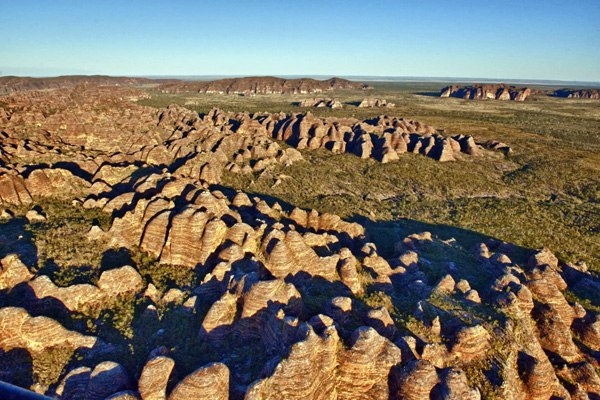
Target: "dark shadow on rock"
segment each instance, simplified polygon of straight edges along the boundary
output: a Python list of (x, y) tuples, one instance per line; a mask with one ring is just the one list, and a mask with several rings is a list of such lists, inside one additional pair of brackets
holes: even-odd
[[(395, 241), (404, 239), (407, 236), (415, 233), (428, 232), (441, 240), (456, 239), (459, 245), (469, 252), (476, 244), (489, 242), (502, 243), (499, 239), (471, 230), (444, 224), (434, 224), (406, 218), (390, 221), (374, 221), (367, 217), (355, 214), (347, 220), (353, 222), (357, 222), (365, 227), (366, 235), (366, 240), (375, 243), (378, 250), (378, 254), (386, 258), (392, 258), (396, 253), (393, 246)], [(526, 265), (528, 258), (534, 250), (520, 246), (512, 245), (512, 254), (518, 258), (516, 260), (511, 257), (511, 260), (522, 265)]]
[(6, 382), (23, 388), (29, 388), (34, 383), (32, 374), (33, 362), (30, 354), (26, 349), (20, 348), (17, 348), (7, 351), (0, 349), (0, 381)]
[(88, 182), (91, 182), (93, 175), (88, 172), (84, 170), (75, 162), (70, 162), (63, 161), (52, 164), (52, 169), (64, 169), (69, 171), (75, 176), (80, 178)]
[(39, 299), (28, 283), (22, 283), (17, 285), (11, 290), (3, 296), (3, 307), (19, 307), (25, 309), (32, 317), (43, 316), (51, 318), (59, 322), (68, 329), (75, 329), (77, 330), (82, 328), (81, 321), (76, 321), (75, 314), (70, 311), (59, 299), (49, 296), (47, 296)]
[[(62, 267), (58, 264), (54, 258), (47, 258), (44, 262), (40, 269), (37, 271), (37, 275), (47, 275), (58, 286), (62, 286), (60, 281), (68, 281), (68, 286), (78, 284), (83, 284), (97, 281), (102, 271), (88, 264), (74, 266)], [(68, 274), (68, 276), (60, 276), (63, 274)]]
[(10, 254), (16, 254), (22, 262), (30, 268), (34, 266), (38, 259), (38, 250), (33, 240), (33, 236), (30, 230), (26, 228), (29, 222), (23, 217), (18, 217), (5, 221), (0, 221), (0, 259)]
[(134, 265), (131, 250), (127, 248), (123, 247), (113, 248), (106, 250), (103, 254), (100, 267), (102, 271), (109, 270), (114, 268), (118, 268), (127, 265)]

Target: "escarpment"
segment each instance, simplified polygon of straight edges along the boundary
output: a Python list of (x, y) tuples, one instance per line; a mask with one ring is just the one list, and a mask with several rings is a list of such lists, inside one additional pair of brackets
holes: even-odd
[(570, 89), (564, 88), (566, 89), (560, 89), (553, 92), (553, 96), (566, 98), (573, 99), (600, 99), (600, 89)]
[(265, 76), (267, 77), (252, 77), (220, 79), (211, 81), (185, 82), (180, 81), (176, 82), (165, 83), (160, 86), (160, 90), (167, 93), (189, 92), (192, 91), (203, 93), (236, 94), (251, 95), (274, 94), (293, 94), (320, 93), (333, 90), (354, 89), (365, 89), (368, 87), (365, 83), (354, 82), (339, 78), (331, 78), (327, 80), (317, 80), (309, 78), (289, 79)]
[(347, 153), (384, 162), (410, 162), (413, 152), (442, 161), (477, 162), (493, 153), (470, 136), (446, 137), (427, 124), (386, 115), (366, 120), (317, 117), (311, 114), (230, 113), (215, 109), (202, 116), (177, 105), (157, 110), (122, 100), (133, 88), (108, 89), (88, 86), (58, 91), (13, 93), (3, 113), (0, 174), (1, 223), (0, 243), (0, 379), (60, 398), (217, 399), (418, 399), (422, 398), (473, 399), (493, 397), (511, 399), (592, 398), (599, 396), (598, 360), (600, 324), (592, 296), (583, 304), (573, 302), (574, 292), (581, 296), (600, 286), (598, 276), (580, 266), (562, 262), (548, 249), (531, 251), (492, 239), (474, 245), (466, 240), (441, 238), (427, 231), (385, 230), (390, 247), (379, 246), (361, 219), (349, 221), (331, 213), (301, 208), (251, 190), (235, 190), (223, 184), (225, 174), (257, 176), (303, 164), (312, 150)]
[(440, 93), (440, 97), (453, 97), (474, 100), (501, 100), (505, 101), (509, 100), (518, 101), (524, 101), (531, 95), (532, 91), (530, 88), (518, 88), (514, 86), (510, 86), (505, 84), (474, 84), (476, 85), (469, 86), (453, 85), (443, 88)]

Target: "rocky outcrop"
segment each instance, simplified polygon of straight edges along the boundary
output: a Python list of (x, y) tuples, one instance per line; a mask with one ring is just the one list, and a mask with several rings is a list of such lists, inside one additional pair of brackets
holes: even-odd
[(224, 400), (229, 398), (229, 370), (226, 365), (219, 363), (214, 363), (198, 369), (186, 377), (177, 385), (169, 396), (169, 400), (202, 399), (207, 399)]
[(459, 368), (451, 368), (446, 371), (444, 371), (439, 388), (433, 390), (432, 397), (434, 399), (457, 400), (481, 400), (481, 395), (479, 390), (470, 386), (468, 379), (464, 371)]
[(39, 90), (70, 88), (80, 85), (120, 86), (139, 86), (145, 84), (157, 84), (164, 81), (144, 78), (118, 77), (96, 75), (96, 76), (73, 75), (69, 76), (63, 76), (43, 78), (20, 77), (14, 76), (6, 76), (0, 77), (0, 95), (8, 94), (13, 92)]
[(600, 99), (600, 89), (571, 89), (563, 88), (565, 89), (560, 89), (553, 92), (552, 95), (555, 97), (567, 98), (572, 99)]
[(301, 107), (313, 107), (320, 108), (324, 107), (328, 108), (335, 109), (343, 108), (343, 104), (339, 100), (324, 98), (313, 98), (307, 99), (301, 101), (298, 105)]
[(340, 355), (337, 383), (339, 399), (353, 399), (360, 398), (383, 399), (387, 398), (389, 393), (388, 384), (391, 369), (402, 361), (400, 349), (387, 339), (378, 334), (374, 328), (360, 327), (353, 334), (351, 338), (352, 347)]
[(42, 275), (28, 282), (26, 287), (30, 289), (35, 298), (29, 301), (33, 303), (47, 299), (58, 302), (71, 312), (94, 313), (100, 308), (107, 307), (120, 299), (131, 298), (143, 290), (143, 283), (140, 274), (130, 266), (125, 266), (120, 268), (106, 271), (102, 273), (96, 286), (89, 284), (79, 284), (66, 287), (58, 287), (47, 276)]
[(430, 362), (423, 360), (411, 362), (398, 372), (394, 385), (397, 391), (392, 397), (396, 397), (401, 399), (414, 400), (430, 398), (430, 394), (434, 386), (438, 384), (439, 380), (435, 367)]
[(145, 400), (165, 400), (167, 387), (168, 382), (175, 364), (171, 358), (164, 356), (157, 356), (147, 362), (143, 369), (138, 382), (138, 390), (142, 399)]
[[(301, 334), (305, 337), (291, 347), (289, 357), (278, 364), (270, 377), (257, 382), (250, 387), (245, 398), (249, 400), (256, 399), (333, 399), (336, 386), (333, 378), (336, 365), (336, 353), (339, 340), (335, 329), (327, 331), (322, 335), (317, 335), (309, 325), (303, 325)], [(319, 365), (319, 369), (312, 369), (313, 365)]]
[(532, 93), (531, 89), (527, 88), (518, 88), (514, 86), (510, 86), (503, 84), (475, 84), (471, 86), (450, 85), (442, 89), (440, 93), (440, 97), (451, 97), (474, 100), (502, 100), (525, 101)]
[(105, 361), (97, 365), (93, 370), (87, 367), (83, 367), (75, 369), (65, 376), (55, 392), (62, 399), (85, 399), (96, 400), (122, 398), (138, 398), (134, 392), (126, 390), (131, 388), (132, 384), (127, 372), (123, 366), (118, 363), (111, 361)]
[(105, 399), (109, 396), (115, 394), (131, 387), (130, 379), (127, 372), (123, 366), (115, 362), (110, 361), (106, 361), (99, 364), (91, 371), (85, 394), (82, 398), (93, 400), (98, 400)]
[(441, 161), (455, 160), (464, 154), (473, 155), (481, 155), (482, 149), (476, 145), (471, 136), (457, 135), (451, 138), (442, 136), (433, 127), (415, 121), (383, 115), (372, 119), (361, 121), (351, 118), (342, 119), (330, 118), (318, 118), (309, 113), (289, 116), (277, 117), (273, 115), (269, 117), (257, 116), (258, 120), (272, 137), (285, 142), (299, 149), (311, 149), (324, 148), (336, 153), (351, 153), (363, 158), (374, 158), (383, 162), (395, 161), (404, 153), (422, 154)]
[(286, 79), (266, 76), (268, 77), (255, 77), (233, 78), (223, 79), (211, 81), (179, 82), (169, 83), (161, 85), (159, 89), (166, 93), (196, 92), (203, 93), (242, 94), (246, 95), (269, 94), (295, 94), (318, 93), (332, 90), (349, 89), (365, 89), (368, 87), (365, 83), (354, 82), (339, 78), (333, 78), (326, 80), (317, 80), (309, 78), (291, 79)]
[(20, 283), (29, 281), (34, 275), (29, 270), (27, 266), (23, 264), (16, 254), (10, 254), (0, 260), (0, 290), (7, 289), (11, 289)]
[(16, 205), (29, 204), (33, 201), (24, 181), (22, 177), (11, 174), (3, 174), (1, 169), (0, 172), (0, 203), (3, 204)]
[(395, 104), (387, 101), (386, 99), (372, 98), (366, 98), (361, 101), (358, 106), (360, 108), (370, 108), (387, 107), (391, 108), (395, 107)]
[(0, 347), (4, 352), (16, 348), (23, 348), (35, 353), (43, 352), (45, 349), (57, 346), (64, 346), (72, 349), (85, 348), (90, 349), (99, 342), (97, 338), (83, 335), (77, 332), (69, 331), (56, 322), (49, 318), (43, 316), (37, 317), (32, 317), (22, 308), (6, 307), (0, 309), (0, 325), (2, 328), (0, 336)]

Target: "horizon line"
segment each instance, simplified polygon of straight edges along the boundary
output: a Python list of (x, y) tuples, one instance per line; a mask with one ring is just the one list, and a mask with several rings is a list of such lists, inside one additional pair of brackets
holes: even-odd
[(100, 76), (118, 78), (176, 79), (185, 80), (208, 80), (234, 78), (257, 77), (273, 77), (285, 79), (297, 79), (304, 78), (323, 79), (340, 78), (352, 80), (361, 80), (373, 82), (408, 82), (423, 83), (427, 82), (436, 83), (446, 82), (461, 83), (517, 83), (524, 84), (528, 83), (537, 84), (559, 84), (564, 83), (600, 86), (600, 81), (553, 79), (527, 78), (494, 78), (472, 77), (430, 76), (396, 75), (375, 75), (353, 74), (336, 75), (330, 74), (252, 74), (133, 74), (107, 74), (95, 73), (91, 74), (84, 73), (80, 74), (67, 74), (45, 75), (34, 76), (30, 75), (17, 75), (13, 74), (5, 75), (0, 75), (0, 79), (9, 77), (43, 79), (47, 78)]

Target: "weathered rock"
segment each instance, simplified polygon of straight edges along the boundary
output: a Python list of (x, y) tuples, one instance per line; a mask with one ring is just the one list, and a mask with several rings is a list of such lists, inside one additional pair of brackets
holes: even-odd
[(450, 295), (454, 292), (456, 283), (455, 282), (451, 275), (445, 275), (438, 283), (434, 288), (433, 291), (440, 294)]
[(113, 394), (105, 399), (106, 400), (140, 400), (140, 398), (136, 392), (134, 391), (128, 390), (126, 391), (121, 391)]
[(8, 307), (0, 308), (0, 349), (7, 351), (16, 348), (21, 348), (26, 349), (32, 353), (36, 353), (43, 352), (45, 349), (55, 347), (62, 347), (74, 350), (81, 348), (85, 348), (90, 349), (100, 343), (96, 337), (86, 336), (74, 331), (69, 331), (57, 322), (47, 317), (42, 316), (32, 317), (23, 308)]
[(550, 398), (555, 391), (556, 384), (556, 377), (550, 363), (547, 359), (537, 358), (527, 353), (521, 352), (518, 358), (518, 373), (525, 386), (525, 390), (530, 399), (543, 399)]
[(553, 352), (561, 357), (568, 362), (578, 361), (580, 356), (573, 342), (569, 326), (562, 318), (558, 311), (547, 305), (539, 305), (534, 308), (532, 315), (537, 324), (539, 341), (542, 347), (547, 351)]
[(377, 331), (380, 335), (389, 339), (393, 340), (397, 333), (397, 329), (395, 326), (394, 322), (386, 308), (380, 307), (379, 309), (369, 310), (366, 319), (366, 323)]
[(201, 399), (212, 400), (229, 399), (229, 370), (226, 365), (219, 363), (213, 363), (200, 368), (184, 378), (181, 382), (179, 382), (170, 395), (168, 400)]
[(352, 347), (340, 354), (337, 383), (338, 399), (353, 399), (360, 398), (387, 399), (389, 394), (388, 383), (391, 368), (401, 362), (401, 350), (391, 342), (376, 332), (373, 328), (361, 327), (354, 332), (351, 339)]
[(395, 374), (395, 389), (399, 398), (409, 400), (420, 400), (430, 398), (430, 393), (439, 380), (435, 367), (429, 362), (422, 359), (417, 361), (412, 361)]
[(386, 99), (370, 98), (366, 98), (368, 99), (363, 99), (359, 105), (357, 106), (360, 108), (365, 108), (384, 107), (393, 107), (396, 105), (393, 103), (389, 102), (388, 103)]
[(171, 288), (164, 294), (160, 301), (164, 305), (170, 306), (175, 305), (179, 305), (183, 303), (185, 299), (185, 293), (181, 289), (175, 288)]
[(488, 99), (505, 100), (524, 101), (531, 95), (531, 89), (527, 88), (517, 88), (513, 86), (508, 86), (504, 84), (495, 85), (493, 84), (475, 84), (471, 86), (450, 86), (446, 87), (441, 90), (440, 97), (454, 97), (475, 100), (484, 100)]
[(89, 380), (84, 398), (91, 400), (102, 400), (116, 393), (130, 388), (131, 384), (127, 372), (123, 366), (117, 363), (109, 361), (105, 361), (97, 365), (92, 371), (90, 375)]
[(310, 99), (306, 99), (300, 102), (299, 107), (325, 107), (333, 109), (343, 108), (343, 104), (339, 100), (323, 98), (319, 99), (320, 98), (314, 98)]
[(548, 249), (544, 248), (531, 256), (528, 261), (528, 266), (533, 269), (533, 268), (538, 267), (545, 265), (549, 266), (555, 270), (558, 268), (558, 260), (556, 256)]
[(452, 355), (463, 362), (468, 362), (484, 357), (489, 346), (490, 335), (481, 325), (475, 325), (477, 326), (465, 327), (458, 331), (454, 338), (454, 341), (451, 348)]
[(456, 368), (450, 368), (450, 370), (444, 371), (440, 385), (439, 390), (432, 392), (432, 399), (457, 400), (477, 400), (481, 399), (481, 395), (478, 389), (470, 387), (467, 377), (463, 370)]
[(113, 269), (102, 273), (98, 282), (98, 286), (87, 284), (78, 284), (65, 287), (58, 287), (45, 275), (39, 276), (26, 284), (33, 292), (37, 299), (41, 300), (45, 298), (55, 299), (59, 301), (70, 311), (76, 311), (84, 313), (92, 312), (100, 308), (106, 308), (120, 299), (131, 298), (143, 290), (143, 284), (142, 279), (138, 272), (130, 266)]
[(308, 78), (294, 79), (287, 79), (272, 77), (246, 77), (242, 78), (229, 78), (210, 81), (199, 81), (189, 82), (181, 81), (165, 83), (160, 86), (162, 92), (169, 93), (191, 92), (210, 93), (217, 93), (250, 95), (273, 94), (292, 94), (319, 93), (330, 90), (351, 89), (364, 89), (368, 86), (363, 83), (354, 82), (335, 77), (327, 80), (317, 80)]
[(600, 314), (592, 314), (594, 315), (587, 316), (584, 319), (576, 320), (573, 327), (585, 345), (591, 349), (596, 352), (600, 351)]
[(567, 366), (565, 365), (561, 371), (559, 371), (560, 376), (567, 382), (576, 382), (575, 386), (584, 399), (585, 395), (590, 399), (594, 399), (600, 397), (600, 378), (592, 365), (586, 362), (581, 363), (574, 364)]
[(31, 223), (39, 223), (44, 222), (46, 221), (46, 217), (42, 214), (36, 210), (29, 210), (25, 215), (26, 219)]
[(112, 300), (119, 299), (126, 297), (131, 297), (141, 292), (144, 288), (142, 278), (138, 272), (132, 266), (125, 266), (102, 272), (97, 284), (98, 288), (102, 291), (105, 297)]
[(166, 391), (168, 382), (175, 363), (171, 358), (163, 356), (159, 356), (149, 360), (144, 367), (138, 382), (138, 390), (143, 400), (166, 400)]
[(31, 204), (33, 201), (30, 194), (27, 190), (22, 177), (13, 175), (8, 175), (0, 175), (0, 202), (6, 204), (18, 205), (27, 204)]
[(338, 272), (341, 280), (343, 284), (347, 286), (354, 294), (358, 294), (362, 293), (363, 289), (359, 278), (357, 269), (358, 265), (358, 261), (350, 251), (346, 247), (340, 251), (341, 258), (338, 267)]
[(79, 367), (72, 370), (66, 375), (65, 375), (55, 392), (61, 399), (70, 400), (83, 399), (85, 397), (92, 370), (88, 367)]
[(348, 297), (338, 296), (329, 301), (325, 308), (325, 313), (334, 319), (338, 324), (344, 324), (350, 316), (352, 311), (352, 299)]
[(265, 310), (270, 306), (272, 307), (285, 308), (290, 315), (299, 314), (302, 309), (302, 303), (301, 296), (293, 284), (289, 283), (286, 284), (283, 280), (273, 280), (269, 281), (261, 281), (252, 286), (250, 290), (243, 296), (243, 307), (241, 315), (242, 319), (251, 317), (261, 310)]
[(237, 312), (237, 297), (227, 291), (219, 300), (213, 303), (202, 322), (201, 329), (201, 335), (210, 335), (211, 338), (215, 340), (224, 339), (231, 331)]
[(571, 325), (574, 318), (574, 311), (568, 303), (563, 295), (554, 283), (550, 282), (546, 279), (536, 279), (527, 283), (527, 286), (535, 297), (541, 302), (548, 305), (551, 308), (557, 311), (560, 315), (563, 321), (567, 326)]
[[(333, 327), (328, 328), (321, 336), (317, 335), (309, 325), (303, 325), (301, 333), (304, 337), (292, 346), (288, 357), (277, 365), (271, 376), (258, 381), (249, 387), (245, 398), (248, 400), (261, 399), (334, 399), (336, 395), (335, 369), (336, 365), (336, 353), (339, 340), (337, 333)], [(313, 368), (316, 364), (320, 368)]]
[(0, 260), (0, 290), (6, 289), (10, 289), (20, 283), (29, 281), (33, 276), (25, 264), (24, 265), (16, 254), (9, 254)]

